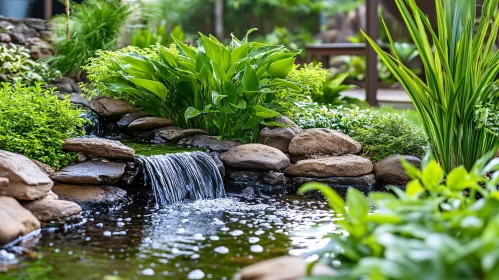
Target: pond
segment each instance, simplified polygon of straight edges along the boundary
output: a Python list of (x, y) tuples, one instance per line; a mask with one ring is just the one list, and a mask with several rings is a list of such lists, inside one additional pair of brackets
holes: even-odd
[(297, 196), (270, 197), (262, 195), (257, 197), (250, 187), (239, 193), (229, 193), (225, 199), (192, 201), (173, 206), (158, 208), (151, 200), (137, 200), (114, 208), (88, 211), (84, 214), (84, 223), (66, 232), (44, 230), (33, 239), (32, 252), (19, 258), (7, 273), (0, 274), (0, 279), (200, 279), (231, 279), (232, 275), (243, 267), (270, 258), (289, 254), (300, 255), (321, 247), (328, 241), (321, 239), (326, 232), (332, 232), (336, 230), (331, 222), (333, 214), (325, 201)]

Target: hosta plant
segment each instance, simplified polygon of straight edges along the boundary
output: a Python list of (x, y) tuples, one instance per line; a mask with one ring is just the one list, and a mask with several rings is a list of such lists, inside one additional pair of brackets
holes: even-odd
[[(368, 199), (358, 190), (351, 188), (347, 191), (346, 202), (331, 189), (322, 184), (312, 183), (303, 186), (300, 191), (319, 190), (325, 195), (338, 218), (335, 223), (344, 234), (329, 234), (330, 244), (315, 253), (320, 257), (309, 268), (317, 262), (324, 262), (335, 268), (336, 273), (327, 279), (470, 279), (499, 279), (499, 192), (497, 188), (499, 181), (499, 160), (488, 161), (495, 156), (495, 149), (476, 162), (469, 172), (462, 166), (455, 167), (445, 176), (445, 172), (436, 161), (425, 159), (422, 163), (422, 171), (403, 161), (407, 172), (412, 178), (404, 190), (394, 187), (392, 193), (382, 192), (371, 192)], [(326, 279), (322, 278), (311, 277), (308, 279)]]
[(388, 30), (392, 54), (385, 53), (372, 39), (366, 38), (408, 93), (421, 117), (433, 155), (447, 173), (455, 167), (463, 165), (468, 170), (472, 167), (474, 162), (488, 151), (497, 143), (498, 136), (494, 121), (490, 123), (487, 112), (495, 112), (499, 103), (499, 95), (493, 84), (499, 73), (499, 53), (496, 49), (495, 44), (499, 28), (499, 18), (497, 14), (498, 0), (484, 1), (480, 19), (476, 25), (476, 1), (462, 0), (449, 1), (445, 0), (436, 0), (435, 4), (438, 26), (431, 26), (428, 19), (417, 6), (415, 0), (395, 0), (406, 25), (417, 48), (424, 67), (425, 80), (420, 78), (403, 64)]
[(171, 119), (176, 125), (186, 128), (203, 128), (211, 134), (226, 138), (236, 139), (246, 142), (255, 141), (261, 125), (266, 124), (279, 115), (279, 107), (275, 102), (274, 92), (283, 88), (295, 90), (299, 89), (298, 85), (285, 79), (293, 66), (297, 52), (290, 51), (283, 47), (248, 42), (248, 33), (241, 41), (234, 36), (229, 45), (225, 46), (214, 37), (200, 34), (199, 47), (195, 48), (187, 45), (173, 37), (175, 43), (169, 48), (160, 45), (156, 46), (159, 59), (150, 58), (133, 52), (118, 57), (111, 69), (115, 74), (101, 81), (111, 91), (128, 93), (134, 96), (136, 105), (141, 106), (151, 114)]

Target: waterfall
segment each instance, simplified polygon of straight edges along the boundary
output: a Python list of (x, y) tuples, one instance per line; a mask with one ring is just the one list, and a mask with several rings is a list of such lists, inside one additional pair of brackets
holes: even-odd
[(157, 202), (161, 206), (174, 204), (180, 202), (189, 195), (190, 199), (212, 199), (225, 197), (225, 192), (222, 178), (215, 162), (210, 156), (202, 152), (185, 152), (179, 153), (162, 155), (144, 156), (138, 156), (137, 160), (141, 165), (144, 171), (144, 176), (146, 183), (151, 185)]

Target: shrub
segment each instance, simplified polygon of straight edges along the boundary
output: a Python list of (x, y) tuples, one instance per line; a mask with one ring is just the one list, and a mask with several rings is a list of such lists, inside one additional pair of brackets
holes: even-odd
[(25, 48), (12, 44), (8, 46), (4, 45), (0, 45), (0, 82), (21, 83), (28, 85), (33, 85), (37, 82), (50, 82), (56, 77), (60, 76), (60, 72), (55, 70), (51, 70), (46, 64), (34, 61), (30, 57), (30, 51)]
[(284, 88), (299, 90), (297, 84), (284, 80), (293, 67), (296, 54), (280, 46), (273, 46), (247, 42), (251, 29), (242, 41), (234, 37), (228, 46), (224, 46), (213, 36), (207, 37), (200, 33), (199, 48), (195, 48), (185, 45), (174, 37), (175, 43), (172, 47), (156, 46), (159, 59), (148, 58), (137, 53), (124, 54), (111, 69), (115, 74), (100, 82), (112, 91), (133, 94), (137, 105), (142, 107), (152, 115), (172, 119), (176, 125), (186, 128), (201, 128), (213, 135), (249, 142), (256, 141), (260, 125), (267, 123), (280, 114), (274, 110), (277, 106), (273, 101), (275, 97), (275, 91)]
[(119, 0), (86, 0), (81, 4), (71, 3), (70, 35), (70, 41), (66, 37), (66, 16), (61, 14), (52, 18), (51, 22), (54, 26), (53, 31), (55, 35), (53, 46), (57, 55), (46, 60), (53, 66), (65, 75), (69, 74), (76, 76), (80, 76), (82, 71), (81, 66), (85, 66), (89, 58), (93, 57), (97, 50), (112, 50), (116, 48), (116, 41), (122, 27), (130, 14), (131, 10), (128, 4), (124, 4)]
[[(336, 232), (346, 232), (342, 234), (329, 234), (330, 243), (325, 248), (313, 253), (319, 256), (319, 260), (334, 267), (336, 273), (326, 279), (497, 279), (499, 275), (499, 243), (497, 239), (499, 232), (499, 192), (497, 188), (499, 181), (499, 165), (497, 160), (488, 161), (496, 155), (494, 150), (475, 163), (469, 173), (464, 166), (457, 167), (449, 172), (444, 181), (444, 171), (435, 160), (422, 160), (422, 172), (404, 162), (407, 171), (413, 180), (407, 184), (406, 191), (393, 187), (391, 193), (371, 192), (368, 199), (375, 205), (375, 211), (371, 213), (369, 202), (361, 192), (353, 188), (347, 190), (346, 203), (333, 190), (322, 184), (310, 183), (300, 189), (300, 193), (312, 190), (320, 190), (326, 197), (331, 207), (340, 218), (335, 220)], [(491, 172), (491, 176), (485, 176)]]
[(35, 86), (29, 87), (19, 84), (14, 87), (4, 83), (0, 88), (0, 149), (22, 154), (32, 159), (38, 160), (57, 168), (67, 165), (75, 158), (75, 154), (62, 152), (63, 139), (83, 135), (82, 125), (86, 121), (80, 117), (81, 111), (72, 108), (69, 100), (59, 100), (57, 96), (53, 94), (54, 89), (50, 90), (43, 89), (38, 82)]

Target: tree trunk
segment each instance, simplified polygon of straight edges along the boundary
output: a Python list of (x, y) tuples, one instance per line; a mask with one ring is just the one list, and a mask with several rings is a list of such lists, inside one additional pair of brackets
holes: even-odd
[(215, 0), (215, 35), (220, 41), (223, 40), (224, 36), (224, 28), (223, 9), (223, 0)]

